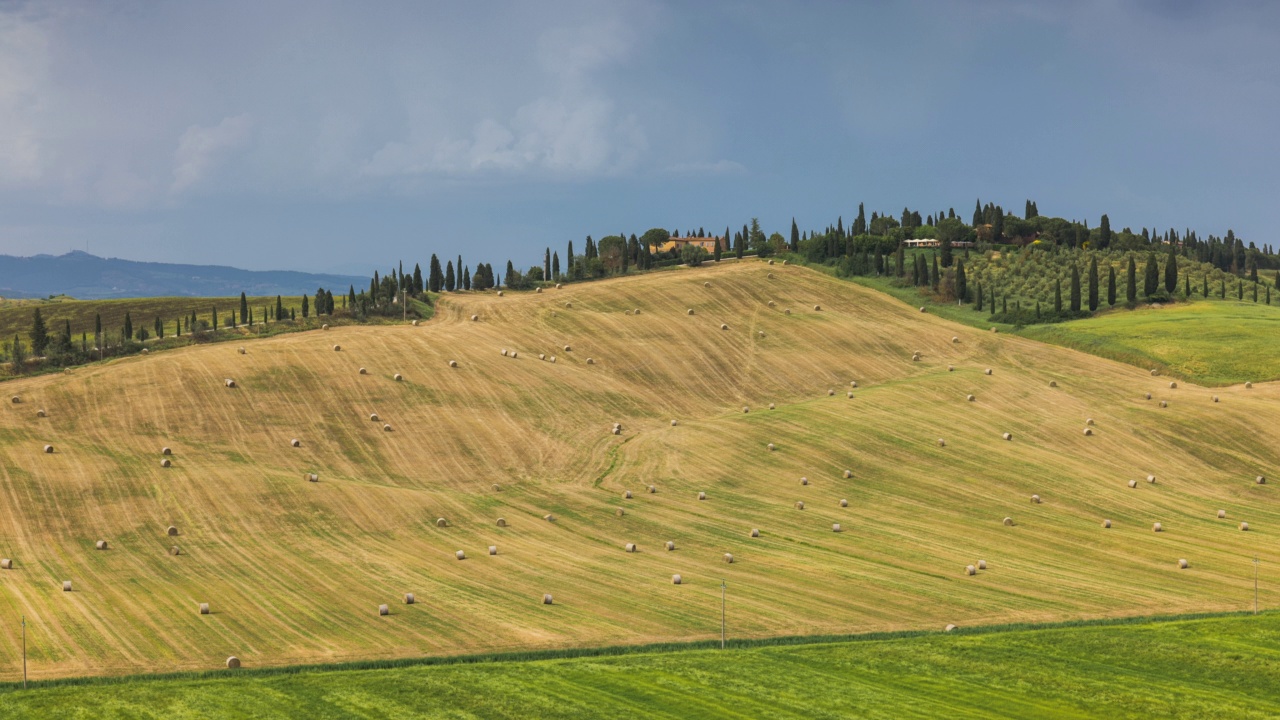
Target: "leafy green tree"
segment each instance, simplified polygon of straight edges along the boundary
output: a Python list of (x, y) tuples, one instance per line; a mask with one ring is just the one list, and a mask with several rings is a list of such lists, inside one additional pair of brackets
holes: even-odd
[(30, 336), (32, 350), (35, 356), (40, 357), (45, 355), (49, 342), (47, 326), (43, 318), (39, 307), (35, 307), (33, 315), (33, 322)]
[(1126, 297), (1127, 303), (1131, 305), (1136, 302), (1137, 295), (1136, 284), (1136, 260), (1132, 253), (1129, 256), (1129, 261), (1127, 266), (1126, 283)]
[(1114, 266), (1110, 265), (1108, 267), (1108, 279), (1107, 298), (1109, 306), (1114, 306), (1117, 298), (1116, 276)]
[(1178, 275), (1177, 257), (1176, 248), (1171, 244), (1169, 248), (1166, 262), (1164, 283), (1166, 292), (1171, 295), (1176, 292)]

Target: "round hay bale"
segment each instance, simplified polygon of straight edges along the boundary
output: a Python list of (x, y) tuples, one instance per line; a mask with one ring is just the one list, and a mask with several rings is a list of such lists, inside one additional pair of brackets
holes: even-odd
[(632, 499), (633, 496), (631, 491), (629, 490), (625, 490), (623, 496), (626, 499)]
[(671, 426), (674, 427), (678, 425), (677, 420), (673, 419), (670, 422)]
[(172, 537), (179, 535), (179, 531), (176, 526), (170, 525), (166, 531), (168, 536)]
[(309, 473), (304, 475), (305, 479), (311, 482), (318, 482), (318, 474), (314, 473)]
[(1006, 432), (1002, 434), (1003, 439), (1007, 441), (1011, 441), (1012, 437), (1011, 433)]
[(913, 362), (917, 362), (920, 361), (921, 357), (919, 353), (918, 352), (913, 354), (912, 358), (911, 358)]
[(509, 355), (509, 357), (513, 358), (517, 358), (518, 356), (518, 352), (516, 351), (511, 351)]
[(944, 632), (951, 632), (957, 629), (957, 626), (953, 624), (949, 624), (944, 627)]
[(393, 375), (393, 380), (398, 382), (403, 381), (403, 378), (401, 374), (397, 373)]
[(809, 483), (807, 477), (801, 477), (799, 483), (803, 486), (807, 486)]
[(1102, 528), (1107, 529), (1111, 528), (1112, 524), (1110, 519), (1104, 519), (1102, 522)]
[(719, 328), (723, 331), (727, 331), (729, 328), (728, 324), (722, 323)]
[(665, 549), (668, 551), (674, 551), (676, 548), (674, 541), (667, 541), (665, 544)]
[(837, 533), (842, 532), (842, 528), (840, 524), (835, 522), (832, 526), (832, 531)]
[(172, 456), (172, 451), (170, 447), (162, 447), (161, 454), (165, 456)]
[(229, 656), (226, 661), (226, 667), (229, 669), (239, 669), (241, 666), (241, 662), (238, 658), (234, 656)]
[(1221, 519), (1225, 519), (1226, 517), (1226, 511), (1220, 508), (1217, 512), (1217, 518)]
[(769, 307), (776, 307), (776, 303), (773, 301), (771, 300), (767, 303)]
[(499, 517), (496, 521), (496, 527), (507, 527), (508, 525), (507, 521), (503, 517)]
[(786, 315), (790, 315), (791, 314), (791, 310), (789, 308), (784, 310), (784, 314)]
[(1057, 388), (1058, 386), (1056, 382), (1057, 381), (1050, 381), (1049, 386), (1051, 388)]
[(758, 337), (764, 338), (766, 335), (765, 331), (759, 329), (758, 333)]
[(369, 418), (371, 422), (376, 422), (380, 420), (380, 419), (377, 413), (371, 413)]
[(984, 370), (984, 374), (989, 376), (992, 375), (992, 370), (991, 368), (987, 368)]
[(649, 485), (648, 488), (648, 492), (651, 494), (656, 494), (657, 490), (656, 486), (654, 485)]
[(1132, 480), (1128, 481), (1128, 487), (1132, 488), (1136, 488), (1137, 486), (1137, 481), (1135, 480)]
[(412, 326), (417, 327), (419, 324), (419, 320), (416, 319), (411, 322)]
[(496, 556), (498, 553), (496, 545), (489, 545), (488, 548), (488, 554), (491, 556)]
[(1153, 376), (1157, 376), (1159, 373), (1158, 369), (1152, 368), (1150, 371), (1150, 375)]
[(946, 443), (945, 439), (939, 438), (937, 441), (939, 447), (946, 447)]
[(550, 356), (549, 358), (549, 362), (554, 364), (557, 360), (556, 356)]
[(706, 493), (704, 491), (700, 491), (698, 494), (697, 499), (701, 501), (703, 501), (707, 499)]
[(69, 580), (64, 580), (62, 583), (62, 588), (64, 592), (72, 592), (72, 582)]
[(542, 289), (541, 287), (537, 287), (536, 289), (535, 287), (535, 293), (539, 294), (542, 293)]
[(501, 355), (503, 356), (507, 356), (508, 354), (508, 350), (504, 348), (501, 351)]
[(776, 446), (772, 443), (768, 443), (767, 446), (768, 451), (772, 452), (776, 450)]
[(752, 538), (756, 538), (760, 537), (760, 533), (759, 529), (752, 529), (748, 535)]
[(846, 479), (850, 479), (852, 476), (852, 471), (848, 469), (847, 469), (843, 471), (843, 477)]
[(1083, 431), (1083, 435), (1089, 436), (1093, 435), (1093, 431), (1092, 428), (1085, 427)]
[(775, 261), (773, 259), (769, 259), (767, 264), (769, 265), (773, 265)]
[(636, 308), (631, 312), (635, 315), (639, 315), (641, 313), (641, 309), (637, 308)]
[(141, 353), (142, 354), (144, 355), (149, 354), (149, 349), (147, 348), (142, 348)]
[(388, 424), (384, 424), (383, 427), (384, 432), (389, 432), (393, 431), (392, 425)]
[(1189, 565), (1187, 559), (1178, 559), (1178, 569), (1187, 569)]
[(1147, 400), (1151, 400), (1152, 398), (1152, 394), (1148, 392), (1149, 393), (1145, 393), (1145, 399)]
[(545, 605), (553, 605), (553, 596), (550, 594), (544, 594), (543, 596), (542, 603)]
[(108, 542), (104, 540), (98, 540), (95, 544), (96, 549), (101, 550), (108, 550), (109, 546)]
[(547, 356), (544, 353), (540, 353), (539, 356), (539, 360), (543, 360), (545, 361)]
[(358, 371), (358, 374), (362, 375), (366, 375), (368, 370), (364, 367), (360, 367)]
[(210, 614), (210, 607), (208, 603), (199, 603), (199, 615), (206, 615)]
[(1219, 401), (1219, 397), (1215, 395), (1215, 396), (1212, 397), (1212, 401), (1215, 403), (1218, 403)]
[(671, 579), (672, 584), (678, 585), (682, 584), (682, 577), (678, 574), (674, 574)]
[(556, 522), (557, 518), (552, 514), (548, 514), (544, 516), (544, 520), (550, 522)]
[(1033, 504), (1041, 504), (1041, 499), (1038, 494), (1032, 494), (1029, 501)]
[(973, 565), (967, 565), (965, 568), (965, 576), (971, 576), (976, 575), (976, 567)]
[(296, 447), (294, 448), (300, 447), (301, 444), (299, 439), (297, 438), (293, 438), (290, 442), (291, 447)]
[(999, 331), (999, 329), (998, 328), (993, 326), (993, 327), (989, 328), (992, 333), (998, 333)]
[(237, 386), (235, 380), (228, 378), (224, 380), (225, 387), (230, 388), (236, 388)]
[(829, 389), (828, 392), (828, 396), (833, 396), (836, 394), (835, 393), (834, 389)]
[(562, 283), (556, 283), (555, 286), (556, 289), (562, 289), (563, 286)]
[(1091, 426), (1095, 425), (1095, 422), (1093, 418), (1087, 418), (1085, 422), (1086, 422), (1086, 425)]
[(1008, 526), (1013, 526), (1015, 521), (1010, 517), (1005, 517), (1003, 520), (1003, 525)]
[(703, 281), (705, 282), (703, 284), (704, 288), (710, 288), (711, 286), (712, 285), (708, 282)]
[(501, 297), (504, 296), (504, 291), (500, 290), (497, 292), (497, 296)]
[(1153, 523), (1152, 530), (1154, 532), (1162, 532), (1163, 528), (1161, 523), (1157, 522)]
[(404, 598), (404, 604), (415, 604), (416, 600), (414, 593), (405, 593)]
[(967, 401), (971, 402), (975, 402), (976, 401), (976, 397), (972, 394), (968, 394), (967, 397)]
[(636, 552), (636, 544), (628, 542), (624, 546), (625, 552), (632, 553)]
[(769, 411), (770, 410), (774, 410), (776, 406), (775, 405), (774, 403), (770, 403), (768, 406)]
[(610, 431), (615, 435), (620, 435), (621, 433), (621, 428), (619, 427), (615, 427)]
[(1159, 406), (1162, 408), (1167, 408), (1168, 406), (1167, 401), (1160, 401)]
[(1246, 381), (1244, 385), (1245, 389), (1252, 389), (1253, 386), (1251, 381)]
[(337, 344), (336, 343), (333, 347), (334, 352), (340, 352), (341, 350), (341, 346)]
[(799, 510), (804, 510), (805, 506), (803, 501), (797, 501), (795, 504), (795, 508)]
[(54, 446), (47, 444), (43, 448), (43, 453), (50, 454), (54, 452)]
[(1241, 522), (1239, 525), (1239, 530), (1242, 531), (1247, 531), (1251, 528), (1249, 528), (1249, 524), (1246, 522)]
[(952, 365), (948, 365), (948, 372), (954, 372), (954, 366)]
[(822, 309), (820, 305), (814, 305), (814, 311), (821, 311)]
[(181, 553), (179, 546), (174, 546), (170, 547), (169, 554), (175, 556), (179, 556)]
[(246, 354), (246, 349), (243, 347), (239, 347), (238, 350), (238, 354), (242, 355)]
[(21, 397), (17, 395), (13, 395), (10, 401), (14, 404), (20, 404), (21, 402)]
[(690, 308), (688, 309), (687, 310), (687, 315), (691, 316), (695, 314), (695, 313), (694, 309)]
[(732, 554), (726, 552), (723, 557), (725, 563), (730, 564), (734, 563), (734, 558)]
[(46, 417), (46, 410), (44, 409), (38, 409), (36, 413), (37, 417), (42, 418)]
[(573, 306), (572, 302), (566, 302), (565, 305), (565, 307), (570, 309), (574, 307)]
[(378, 616), (389, 616), (389, 606), (386, 604), (380, 604), (378, 607)]
[(1176, 382), (1170, 382), (1169, 384), (1169, 388), (1172, 389), (1177, 389), (1178, 386)]
[(491, 485), (491, 489), (496, 492), (499, 492), (503, 489), (500, 485), (495, 483)]
[(850, 387), (853, 388), (858, 388), (858, 384), (857, 381), (851, 381), (850, 383)]
[(11, 558), (0, 558), (0, 569), (11, 570), (13, 566)]
[(1256, 478), (1255, 483), (1260, 485), (1266, 483), (1266, 479), (1265, 476), (1259, 475)]
[[(774, 274), (772, 273), (768, 273), (767, 275), (767, 279), (774, 279)], [(772, 264), (772, 261), (770, 261), (770, 264)]]
[(168, 458), (163, 458), (160, 462), (161, 467), (166, 468), (171, 467), (171, 460)]
[(456, 550), (455, 555), (456, 559), (460, 561), (466, 558), (464, 550)]
[(839, 506), (843, 508), (844, 507), (848, 507), (848, 500), (846, 499), (841, 499), (839, 502)]
[(789, 264), (789, 261), (787, 260), (783, 260), (782, 263), (785, 266)]
[(619, 517), (625, 516), (625, 509), (621, 508), (617, 508), (615, 512), (615, 514)]
[(979, 560), (977, 566), (979, 570), (987, 570), (987, 564), (985, 560)]
[(435, 521), (435, 525), (440, 528), (446, 527), (448, 526), (448, 522), (446, 518), (440, 517)]
[(1146, 479), (1148, 483), (1155, 484), (1156, 482), (1156, 476), (1152, 474), (1149, 474)]
[(470, 320), (474, 322), (478, 321), (478, 315), (474, 314), (470, 316)]
[(927, 312), (925, 307), (923, 306), (922, 305), (919, 309), (920, 314), (921, 313), (923, 313)]
[(586, 364), (588, 365), (592, 365), (596, 364), (594, 359), (590, 357), (586, 359)]

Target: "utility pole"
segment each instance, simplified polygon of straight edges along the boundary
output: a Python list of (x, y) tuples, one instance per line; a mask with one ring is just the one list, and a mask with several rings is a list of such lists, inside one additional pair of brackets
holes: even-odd
[(22, 631), (23, 672), (23, 684), (24, 690), (27, 689), (27, 660), (26, 653), (25, 630), (26, 625), (25, 620), (25, 616), (23, 614), (21, 623)]
[(721, 650), (724, 650), (724, 588), (726, 588), (723, 577), (721, 579)]

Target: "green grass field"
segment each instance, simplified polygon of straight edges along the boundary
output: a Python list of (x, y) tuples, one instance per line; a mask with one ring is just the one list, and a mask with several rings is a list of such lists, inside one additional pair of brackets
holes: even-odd
[(332, 669), (222, 672), (201, 677), (59, 684), (0, 690), (0, 718), (76, 718), (297, 717), (320, 718), (850, 718), (1030, 718), (1266, 718), (1280, 716), (1280, 614), (1266, 614), (1012, 630), (993, 629), (838, 642), (631, 653), (546, 660), (451, 662), (364, 670)]

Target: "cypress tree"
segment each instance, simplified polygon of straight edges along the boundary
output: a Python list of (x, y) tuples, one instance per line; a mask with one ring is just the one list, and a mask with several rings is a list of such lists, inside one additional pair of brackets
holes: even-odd
[(1202, 292), (1203, 298), (1207, 300), (1209, 296), (1208, 276), (1207, 273), (1203, 277), (1203, 283)]
[(1081, 291), (1080, 276), (1078, 267), (1074, 263), (1071, 270), (1070, 285), (1070, 308), (1073, 313), (1081, 311)]
[(993, 291), (990, 295), (990, 312), (994, 315), (996, 311), (996, 295)]
[(163, 327), (162, 322), (159, 316), (156, 316), (154, 323), (154, 328), (157, 339), (163, 339), (164, 335)]
[[(125, 316), (123, 334), (126, 339), (132, 339), (133, 335), (133, 327), (130, 312), (127, 311)], [(33, 349), (35, 344), (33, 339)]]
[(1055, 282), (1054, 310), (1056, 314), (1060, 315), (1062, 311), (1061, 284), (1060, 278)]
[[(49, 342), (48, 337), (48, 330), (39, 308), (35, 307), (33, 315), (33, 321), (31, 335), (31, 344), (33, 354), (38, 357), (44, 356)], [(126, 326), (131, 332), (131, 323), (128, 322), (128, 313), (126, 313)]]
[(102, 334), (102, 326), (101, 317), (100, 313), (95, 313), (95, 343), (100, 345), (100, 338)]
[(958, 300), (962, 302), (967, 299), (967, 280), (963, 260), (956, 261), (955, 280), (955, 287)]
[(790, 252), (798, 252), (799, 236), (798, 226), (793, 216), (790, 239)]
[(449, 292), (453, 292), (455, 288), (455, 278), (453, 264), (451, 260), (446, 263), (446, 270), (444, 278), (444, 289)]
[[(563, 271), (567, 273), (572, 273), (574, 262), (573, 241), (568, 241), (566, 260), (566, 263)], [(481, 269), (478, 265), (477, 275)]]
[(1088, 292), (1088, 305), (1090, 312), (1096, 311), (1099, 304), (1099, 282), (1097, 262), (1097, 258), (1095, 254), (1091, 259), (1088, 278), (1089, 287)]
[(1007, 295), (1002, 296), (1002, 301), (1001, 312), (1007, 315), (1008, 310), (1007, 309)]
[[(551, 252), (548, 245), (544, 252), (544, 280), (550, 280), (552, 276), (551, 271)], [(459, 265), (459, 274), (462, 270), (461, 265)]]
[(248, 308), (246, 294), (242, 291), (240, 295), (240, 316), (242, 319), (246, 318), (248, 314)]
[[(471, 290), (472, 280), (469, 268), (464, 268), (463, 275), (463, 290)], [(558, 256), (554, 260), (556, 266), (557, 276), (558, 274)]]
[(1220, 279), (1220, 299), (1225, 300), (1225, 279)]
[(558, 251), (552, 255), (552, 268), (551, 279), (558, 282), (561, 274), (560, 261), (558, 255)]
[(1242, 281), (1238, 279), (1237, 282), (1237, 292), (1238, 300), (1243, 300), (1243, 288)]
[(1252, 287), (1252, 301), (1257, 304), (1258, 298), (1258, 284), (1253, 282)]
[(431, 257), (429, 268), (428, 285), (429, 291), (433, 293), (437, 293), (441, 292), (444, 282), (444, 276), (437, 256), (433, 253)]
[(1110, 265), (1109, 266), (1107, 297), (1109, 306), (1114, 306), (1116, 302), (1116, 276), (1114, 266)]
[(1191, 296), (1192, 291), (1191, 291), (1189, 274), (1184, 276), (1184, 297), (1189, 299)]
[(1136, 288), (1136, 261), (1132, 253), (1129, 256), (1129, 260), (1127, 268), (1127, 274), (1126, 299), (1128, 304), (1132, 304), (1136, 302), (1137, 293)]
[(899, 244), (895, 257), (895, 268), (897, 277), (905, 277), (905, 253), (903, 244)]
[(935, 292), (939, 291), (940, 277), (938, 259), (936, 255), (933, 255), (932, 260), (932, 265), (930, 275), (930, 279), (931, 289)]
[(1271, 295), (1270, 288), (1269, 286), (1265, 288), (1266, 290), (1266, 304), (1269, 305), (1271, 304)]
[[(310, 303), (308, 294), (302, 294), (302, 304), (301, 309), (302, 315), (304, 319), (309, 317), (310, 311)], [(216, 314), (215, 316), (215, 324), (216, 322)]]
[(1177, 281), (1178, 277), (1177, 258), (1175, 247), (1171, 244), (1168, 251), (1168, 255), (1165, 268), (1165, 291), (1171, 295), (1176, 292)]
[(1037, 300), (1036, 305), (1035, 312), (1035, 316), (1038, 321), (1041, 317), (1041, 306), (1039, 300)]
[(1099, 249), (1105, 249), (1109, 247), (1111, 242), (1112, 234), (1108, 215), (1102, 214), (1099, 230)]
[[(413, 294), (418, 295), (422, 293), (424, 289), (424, 282), (421, 270), (419, 264), (415, 263), (412, 279), (413, 289)], [(350, 301), (354, 306), (355, 300), (354, 292), (353, 288), (350, 297)]]
[(979, 282), (976, 287), (975, 300), (975, 309), (980, 311), (983, 306), (983, 289), (981, 283)]
[(919, 270), (919, 266), (918, 262), (912, 262), (912, 284), (916, 286), (920, 285)]
[(713, 260), (717, 263), (721, 261), (722, 254), (720, 241), (717, 238), (714, 242), (713, 253)]

